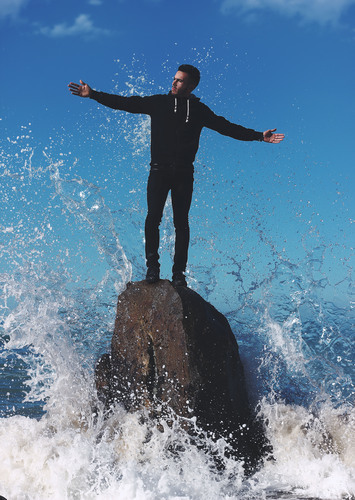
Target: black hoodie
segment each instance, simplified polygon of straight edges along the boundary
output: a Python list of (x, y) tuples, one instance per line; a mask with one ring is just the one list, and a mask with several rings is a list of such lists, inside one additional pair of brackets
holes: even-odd
[(191, 168), (197, 152), (202, 128), (206, 127), (227, 136), (244, 141), (263, 140), (263, 133), (237, 125), (214, 113), (193, 94), (187, 97), (174, 96), (170, 93), (166, 95), (156, 95), (143, 97), (137, 96), (126, 97), (92, 90), (91, 98), (108, 107), (133, 113), (151, 115), (151, 164), (172, 164), (183, 167)]

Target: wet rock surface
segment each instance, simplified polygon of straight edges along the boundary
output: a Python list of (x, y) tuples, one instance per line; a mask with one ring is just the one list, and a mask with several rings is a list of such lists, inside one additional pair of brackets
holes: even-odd
[(230, 442), (236, 456), (243, 457), (252, 468), (268, 448), (261, 424), (253, 418), (248, 402), (243, 369), (239, 356), (237, 342), (226, 318), (194, 291), (185, 287), (173, 287), (169, 281), (162, 280), (150, 286), (143, 281), (131, 283), (118, 298), (116, 321), (111, 346), (111, 353), (102, 356), (96, 367), (96, 385), (99, 397), (108, 410), (114, 402), (121, 402), (129, 412), (147, 407), (153, 416), (161, 415), (162, 409), (168, 407), (179, 416), (188, 418), (195, 417), (198, 426), (217, 438), (223, 436)]

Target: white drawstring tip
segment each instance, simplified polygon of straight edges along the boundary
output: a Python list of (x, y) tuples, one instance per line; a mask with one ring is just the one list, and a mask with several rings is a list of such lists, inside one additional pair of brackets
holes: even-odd
[(189, 121), (190, 107), (189, 102), (190, 102), (188, 98), (187, 101), (187, 113), (185, 122), (188, 123)]

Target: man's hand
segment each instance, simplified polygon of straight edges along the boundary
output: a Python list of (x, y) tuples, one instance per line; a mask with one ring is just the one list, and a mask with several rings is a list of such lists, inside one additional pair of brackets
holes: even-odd
[(70, 91), (73, 95), (76, 95), (82, 97), (90, 97), (92, 91), (91, 87), (87, 84), (80, 80), (80, 84), (75, 83), (71, 82), (68, 86)]
[(276, 127), (275, 129), (268, 130), (264, 132), (263, 131), (264, 138), (264, 142), (275, 143), (280, 143), (284, 138), (285, 137), (284, 134), (279, 134), (281, 133), (275, 134), (274, 132), (276, 131)]

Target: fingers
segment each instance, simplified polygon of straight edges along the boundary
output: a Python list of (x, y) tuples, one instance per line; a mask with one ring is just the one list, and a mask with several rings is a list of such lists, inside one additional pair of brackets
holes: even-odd
[(70, 82), (68, 85), (70, 92), (74, 95), (81, 96), (82, 94), (82, 85), (76, 84), (78, 83)]
[(274, 129), (270, 129), (264, 132), (264, 140), (265, 142), (274, 143), (280, 143), (284, 138), (285, 137), (284, 134), (280, 134), (280, 133), (277, 134), (273, 133), (277, 130), (275, 127)]
[(280, 143), (284, 138), (285, 137), (284, 134), (273, 134), (271, 138), (272, 142), (275, 143)]
[(80, 85), (79, 85), (75, 83), (71, 82), (68, 84), (69, 90), (73, 93), (78, 93), (80, 88)]

